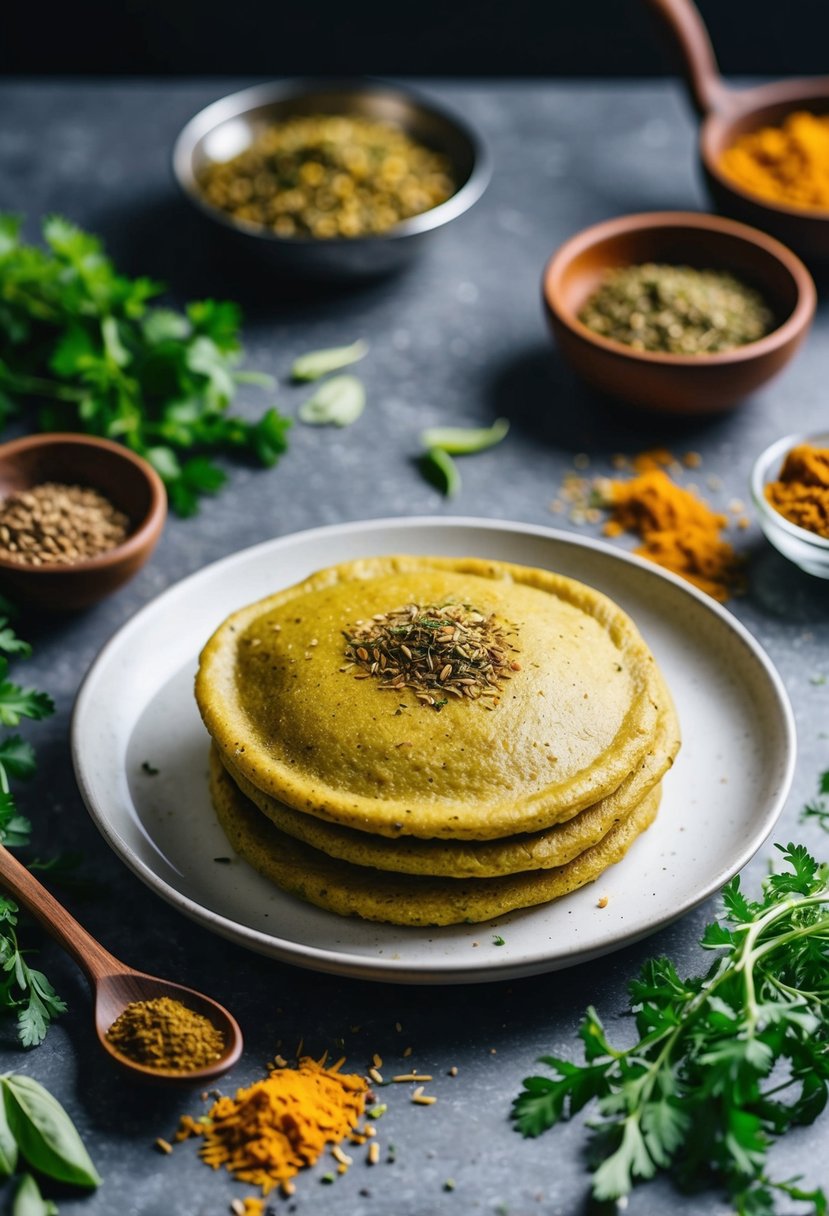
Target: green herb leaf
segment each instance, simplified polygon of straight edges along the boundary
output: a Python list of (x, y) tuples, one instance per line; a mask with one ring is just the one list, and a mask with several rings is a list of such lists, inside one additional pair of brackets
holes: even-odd
[(11, 1176), (17, 1167), (18, 1155), (17, 1143), (9, 1125), (4, 1104), (0, 1101), (0, 1176), (5, 1177)]
[(364, 410), (366, 397), (363, 384), (357, 377), (350, 375), (334, 376), (320, 385), (313, 396), (307, 400), (299, 407), (298, 416), (303, 423), (310, 425), (332, 425), (343, 427), (350, 425), (358, 419)]
[[(20, 244), (18, 221), (0, 215), (0, 421), (19, 401), (37, 407), (39, 424), (46, 429), (79, 430), (120, 440), (151, 461), (165, 482), (173, 507), (186, 515), (196, 510), (201, 495), (218, 489), (218, 477), (195, 476), (188, 463), (215, 452), (245, 448), (267, 464), (274, 463), (276, 444), (264, 442), (260, 425), (229, 413), (241, 382), (271, 388), (270, 377), (240, 370), (239, 309), (232, 303), (208, 300), (191, 303), (184, 312), (147, 306), (162, 288), (147, 278), (130, 279), (118, 273), (97, 239), (57, 216), (46, 221), (43, 230), (48, 249)], [(275, 410), (263, 430), (273, 438)]]
[(628, 1194), (635, 1182), (667, 1169), (681, 1185), (705, 1179), (719, 1180), (742, 1216), (774, 1216), (776, 1195), (812, 1204), (814, 1216), (826, 1216), (826, 1193), (771, 1179), (766, 1172), (766, 1159), (772, 1140), (797, 1124), (811, 1122), (825, 1109), (829, 1095), (829, 1069), (825, 1046), (829, 1032), (829, 866), (819, 864), (802, 845), (777, 846), (788, 868), (765, 879), (760, 900), (747, 899), (736, 878), (723, 889), (723, 917), (705, 929), (701, 945), (718, 955), (705, 975), (682, 980), (670, 959), (650, 959), (630, 986), (630, 1011), (634, 1014), (639, 1040), (627, 1049), (612, 1046), (595, 1011), (589, 1009), (580, 1029), (586, 1063), (578, 1064), (552, 1056), (542, 1060), (552, 1075), (528, 1077), (512, 1108), (517, 1128), (526, 1136), (536, 1136), (596, 1099), (601, 1119), (593, 1123), (594, 1197), (612, 1201)]
[(31, 1175), (25, 1174), (21, 1178), (15, 1192), (10, 1216), (57, 1216), (58, 1209), (55, 1203), (50, 1200), (44, 1200), (36, 1181)]
[(435, 427), (427, 429), (422, 433), (421, 440), (424, 447), (428, 449), (440, 449), (452, 456), (479, 453), (501, 442), (509, 431), (509, 422), (503, 418), (499, 418), (488, 428)]
[(297, 358), (292, 366), (291, 375), (295, 381), (313, 381), (361, 360), (368, 353), (368, 346), (365, 341), (359, 340), (350, 345), (313, 351)]
[(450, 455), (441, 448), (432, 448), (421, 457), (421, 467), (427, 479), (439, 489), (447, 497), (454, 497), (459, 493), (461, 486), (461, 476), (456, 464)]
[(23, 1156), (33, 1168), (51, 1178), (85, 1187), (97, 1187), (101, 1180), (74, 1125), (65, 1110), (50, 1092), (32, 1078), (21, 1074), (8, 1074), (2, 1078), (3, 1098), (9, 1125)]

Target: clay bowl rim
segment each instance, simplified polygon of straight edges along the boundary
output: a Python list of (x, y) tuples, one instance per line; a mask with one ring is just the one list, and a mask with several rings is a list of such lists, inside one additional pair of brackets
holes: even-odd
[[(147, 511), (122, 543), (96, 556), (64, 564), (47, 564), (36, 566), (7, 559), (0, 556), (0, 570), (38, 578), (65, 579), (78, 574), (94, 573), (119, 564), (123, 561), (141, 553), (159, 537), (167, 514), (166, 491), (159, 475), (147, 461), (122, 445), (107, 439), (68, 432), (50, 432), (25, 436), (0, 444), (0, 468), (22, 453), (33, 449), (66, 446), (75, 446), (105, 452), (128, 463), (142, 475), (149, 489), (150, 500)], [(94, 489), (100, 488), (93, 483), (87, 483)]]
[(800, 542), (805, 543), (823, 555), (823, 560), (829, 565), (829, 538), (795, 524), (769, 503), (764, 493), (767, 475), (774, 465), (778, 466), (793, 447), (804, 444), (819, 447), (829, 446), (829, 428), (819, 432), (795, 432), (779, 438), (764, 448), (754, 461), (749, 479), (750, 492), (758, 515), (772, 527)]
[[(813, 279), (802, 260), (785, 245), (757, 229), (739, 222), (705, 213), (660, 211), (633, 214), (602, 221), (579, 231), (559, 246), (546, 263), (542, 278), (542, 291), (545, 304), (550, 314), (574, 336), (612, 354), (640, 364), (673, 368), (721, 367), (758, 360), (782, 347), (807, 329), (814, 315), (817, 302), (817, 294)], [(704, 355), (681, 355), (665, 352), (640, 351), (590, 330), (563, 302), (556, 282), (576, 257), (592, 246), (608, 239), (634, 232), (682, 228), (729, 237), (760, 249), (780, 263), (793, 280), (797, 295), (795, 306), (783, 322), (761, 338), (730, 350)]]
[[(799, 207), (768, 199), (743, 187), (721, 171), (711, 144), (720, 136), (728, 147), (727, 133), (734, 125), (767, 110), (784, 107), (790, 114), (809, 107), (817, 101), (825, 102), (829, 119), (829, 76), (775, 81), (749, 89), (742, 93), (730, 90), (728, 94), (729, 103), (726, 108), (711, 110), (700, 123), (698, 139), (699, 157), (705, 170), (717, 183), (720, 189), (727, 191), (746, 202), (779, 216), (811, 223), (826, 223), (829, 227), (829, 207)], [(757, 129), (766, 124), (761, 119)], [(781, 120), (769, 120), (770, 125)]]

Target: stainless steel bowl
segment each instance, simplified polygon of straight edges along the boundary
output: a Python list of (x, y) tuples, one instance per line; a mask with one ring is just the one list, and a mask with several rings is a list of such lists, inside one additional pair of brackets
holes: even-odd
[[(489, 157), (480, 138), (462, 120), (404, 87), (369, 81), (321, 82), (291, 82), (264, 83), (222, 98), (196, 114), (181, 131), (173, 150), (173, 168), (177, 181), (188, 200), (238, 244), (273, 267), (295, 276), (340, 279), (368, 277), (396, 270), (409, 260), (429, 234), (464, 213), (481, 195), (490, 177)], [(238, 220), (206, 202), (197, 181), (206, 164), (227, 161), (246, 149), (262, 129), (292, 115), (347, 114), (394, 122), (421, 143), (447, 156), (457, 187), (454, 194), (442, 204), (393, 226), (387, 233), (364, 238), (285, 238), (255, 224)]]

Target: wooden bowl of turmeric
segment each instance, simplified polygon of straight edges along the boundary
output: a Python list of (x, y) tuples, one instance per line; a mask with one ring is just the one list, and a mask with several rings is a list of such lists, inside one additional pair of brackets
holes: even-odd
[(597, 224), (573, 236), (551, 257), (543, 276), (543, 299), (558, 349), (566, 361), (592, 387), (641, 409), (678, 415), (712, 415), (732, 408), (781, 370), (803, 341), (814, 315), (817, 294), (809, 272), (797, 256), (766, 234), (721, 217), (689, 212), (657, 212), (621, 217)]
[(719, 210), (775, 236), (809, 262), (829, 263), (829, 78), (790, 79), (741, 90), (730, 89), (721, 78), (707, 30), (692, 0), (645, 0), (666, 34), (684, 76), (693, 106), (701, 120), (698, 154), (707, 186)]

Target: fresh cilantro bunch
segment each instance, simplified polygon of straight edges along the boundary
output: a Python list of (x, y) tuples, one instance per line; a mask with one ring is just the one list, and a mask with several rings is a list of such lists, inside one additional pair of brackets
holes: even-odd
[(821, 1189), (801, 1189), (798, 1179), (774, 1180), (767, 1173), (767, 1153), (776, 1138), (795, 1125), (811, 1123), (825, 1107), (829, 1090), (829, 867), (820, 864), (801, 846), (790, 844), (781, 850), (789, 869), (765, 879), (761, 901), (748, 900), (735, 877), (723, 890), (723, 917), (706, 928), (700, 944), (718, 956), (705, 976), (682, 980), (670, 959), (650, 960), (630, 986), (630, 1005), (639, 1039), (631, 1048), (616, 1048), (609, 1042), (596, 1010), (590, 1007), (578, 1031), (584, 1044), (584, 1065), (551, 1056), (541, 1058), (553, 1075), (528, 1077), (511, 1111), (519, 1132), (534, 1137), (596, 1100), (602, 1118), (592, 1125), (593, 1194), (602, 1201), (627, 1196), (635, 1181), (669, 1170), (682, 1186), (723, 1185), (740, 1216), (773, 1216), (776, 1195), (809, 1203), (816, 1216), (826, 1216), (828, 1199)]
[(268, 467), (285, 451), (288, 420), (271, 407), (255, 423), (227, 413), (242, 382), (273, 388), (271, 377), (241, 370), (240, 314), (236, 304), (209, 300), (190, 303), (183, 312), (148, 306), (163, 288), (148, 278), (130, 279), (117, 273), (97, 239), (57, 216), (47, 219), (42, 227), (46, 249), (21, 243), (19, 218), (0, 214), (0, 422), (23, 401), (38, 401), (41, 428), (80, 430), (118, 440), (149, 460), (164, 480), (173, 506), (183, 516), (195, 512), (199, 495), (217, 492), (226, 476), (209, 454), (221, 451), (245, 450)]

